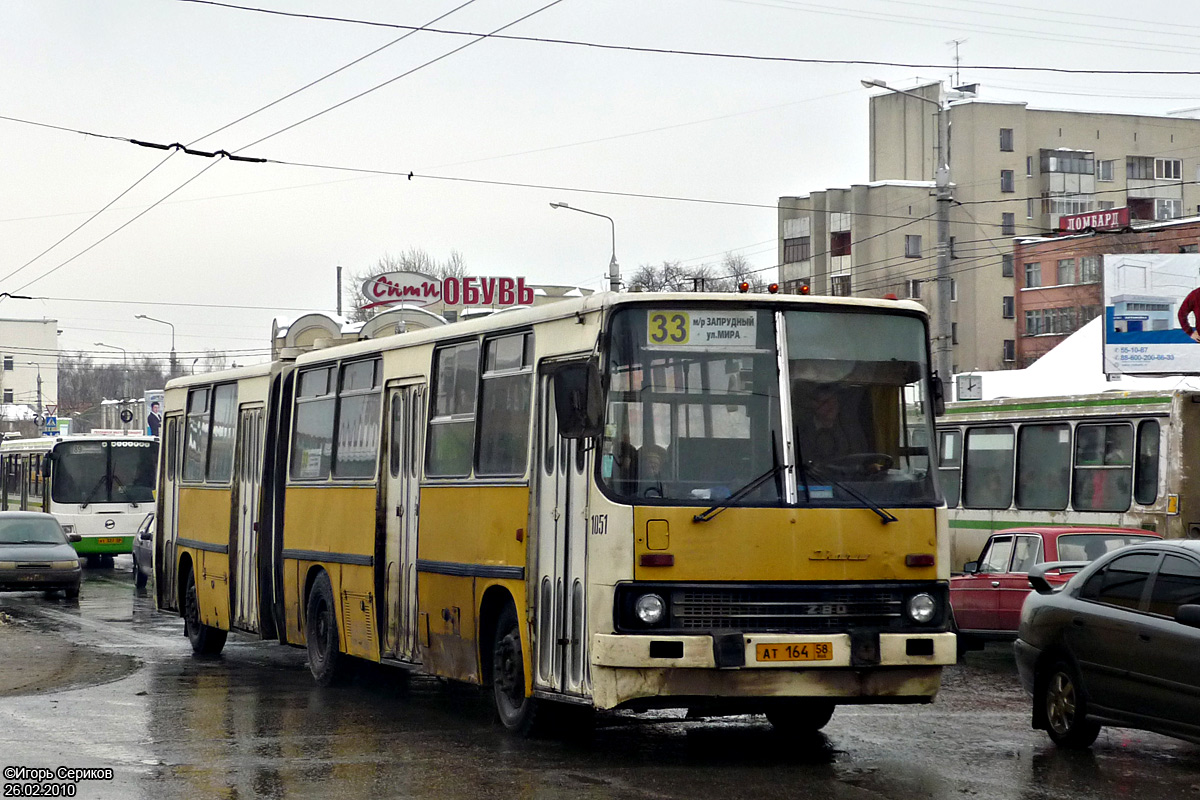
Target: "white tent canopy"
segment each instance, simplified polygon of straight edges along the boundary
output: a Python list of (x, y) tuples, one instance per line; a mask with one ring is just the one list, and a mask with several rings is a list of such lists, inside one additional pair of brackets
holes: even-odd
[(1150, 378), (1123, 376), (1110, 381), (1104, 375), (1102, 359), (1102, 317), (1098, 317), (1081, 328), (1025, 369), (964, 373), (982, 377), (982, 399), (987, 400), (1012, 397), (1018, 398), (1100, 393), (1107, 391), (1141, 391), (1187, 389), (1200, 390), (1200, 377), (1180, 375)]

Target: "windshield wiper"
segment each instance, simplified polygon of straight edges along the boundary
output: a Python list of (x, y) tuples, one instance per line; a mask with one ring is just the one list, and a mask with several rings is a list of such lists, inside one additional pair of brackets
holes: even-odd
[(117, 484), (117, 488), (123, 493), (130, 504), (132, 508), (137, 508), (138, 504), (132, 497), (127, 487), (115, 472), (111, 477), (113, 481)]
[(820, 480), (828, 483), (841, 489), (878, 515), (881, 519), (883, 525), (898, 521), (898, 518), (871, 500), (865, 495), (843, 482), (829, 476), (811, 464), (803, 466), (804, 471)]
[(780, 463), (767, 471), (703, 512), (693, 516), (693, 522), (707, 522), (716, 516), (725, 509), (750, 493), (785, 469), (791, 469), (790, 465)]
[(81, 509), (85, 508), (89, 505), (96, 493), (107, 480), (107, 475), (102, 475), (91, 490), (88, 492), (80, 506)]

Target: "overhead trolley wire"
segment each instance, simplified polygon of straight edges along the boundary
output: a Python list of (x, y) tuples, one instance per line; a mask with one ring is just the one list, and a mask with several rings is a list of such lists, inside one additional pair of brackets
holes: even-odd
[[(836, 59), (765, 55), (634, 46), (547, 37), (539, 37), (430, 28), (424, 27), (425, 31), (443, 35), (482, 37), (511, 41), (562, 45), (606, 50), (761, 62), (836, 65), (882, 66), (912, 69), (947, 70), (964, 69), (987, 71), (1041, 72), (1069, 74), (1185, 76), (1200, 75), (1200, 70), (1148, 70), (1102, 69), (1008, 65), (938, 64), (858, 59)], [(176, 0), (181, 2), (273, 15), (397, 29), (414, 30), (416, 26), (344, 17), (290, 12), (209, 0)]]

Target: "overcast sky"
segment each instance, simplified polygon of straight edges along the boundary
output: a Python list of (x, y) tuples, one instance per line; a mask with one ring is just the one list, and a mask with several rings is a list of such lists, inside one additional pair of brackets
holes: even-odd
[[(57, 317), (64, 349), (96, 350), (95, 341), (164, 356), (171, 344), (167, 327), (133, 318), (142, 313), (175, 323), (181, 361), (207, 348), (228, 349), (239, 362), (263, 359), (273, 316), (335, 308), (335, 267), (363, 271), (383, 255), (417, 246), (442, 259), (457, 249), (471, 273), (604, 288), (611, 234), (607, 221), (548, 206), (559, 200), (615, 218), (617, 257), (624, 271), (670, 259), (694, 266), (740, 252), (757, 268), (774, 267), (777, 197), (867, 180), (867, 95), (859, 79), (876, 76), (900, 87), (948, 75), (947, 69), (805, 64), (636, 52), (539, 42), (486, 39), (424, 67), (420, 66), (476, 39), (422, 31), (213, 136), (204, 136), (407, 34), (401, 29), (279, 15), (171, 0), (6, 0), (0, 8), (0, 115), (90, 133), (305, 164), (417, 174), (413, 179), (300, 166), (206, 159), (118, 141), (0, 119), (0, 278), (0, 290), (55, 299), (0, 301), (0, 317)], [(962, 39), (962, 80), (982, 83), (982, 99), (1029, 102), (1030, 106), (1161, 114), (1200, 105), (1200, 77), (1147, 77), (982, 71), (969, 66), (1002, 64), (1124, 70), (1194, 70), (1200, 62), (1200, 3), (1055, 2), (1052, 11), (1028, 0), (1008, 4), (981, 0), (559, 0), (262, 0), (258, 8), (418, 27), (462, 6), (431, 27), (484, 34), (520, 19), (506, 34), (648, 48), (771, 56), (951, 64), (954, 39)], [(387, 81), (392, 83), (281, 133), (271, 135)], [(111, 202), (112, 206), (45, 254), (41, 254)], [(623, 196), (603, 192), (688, 198), (719, 203)]]

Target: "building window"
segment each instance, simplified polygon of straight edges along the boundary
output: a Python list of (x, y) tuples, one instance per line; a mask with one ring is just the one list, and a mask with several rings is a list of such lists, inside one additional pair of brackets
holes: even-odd
[(1002, 235), (1009, 236), (1015, 235), (1015, 213), (1005, 212), (1002, 215), (1001, 231)]
[(1004, 319), (1013, 319), (1015, 314), (1014, 297), (1012, 296), (1004, 296), (1002, 299), (1002, 315)]
[(1185, 245), (1181, 245), (1179, 249), (1179, 253), (1200, 253), (1200, 245), (1194, 244), (1187, 244)]
[(1168, 220), (1180, 218), (1182, 215), (1182, 201), (1179, 199), (1165, 198), (1155, 198), (1155, 220)]
[(1151, 180), (1154, 178), (1155, 162), (1154, 158), (1150, 156), (1126, 156), (1126, 178), (1137, 180)]
[(1032, 219), (1034, 215), (1034, 198), (1027, 198), (1026, 203), (1026, 211), (1027, 219)]
[(10, 371), (14, 370), (14, 357), (10, 356), (5, 356), (3, 359), (3, 371)]
[(1100, 280), (1100, 256), (1084, 256), (1079, 259), (1079, 283), (1098, 283)]
[(1010, 253), (1001, 255), (1002, 277), (1006, 278), (1010, 278), (1014, 277), (1014, 258), (1013, 254)]
[(956, 279), (950, 278), (950, 298), (952, 302), (957, 302), (958, 298), (957, 288), (957, 284)]
[(1106, 210), (1112, 210), (1115, 206), (1115, 201), (1110, 201), (1101, 200), (1097, 202), (1097, 210), (1103, 211)]
[(921, 287), (922, 281), (918, 279), (906, 280), (907, 293), (907, 297), (911, 299), (921, 299)]
[(851, 284), (850, 275), (836, 275), (831, 277), (831, 294), (834, 296), (850, 296), (851, 292)]
[(956, 237), (950, 236), (948, 242), (949, 258), (954, 259), (958, 258), (956, 250)]
[(1015, 340), (1011, 339), (1005, 339), (1003, 342), (1003, 361), (1008, 362), (1015, 362)]
[(909, 258), (917, 258), (921, 257), (922, 245), (922, 239), (921, 235), (905, 235), (905, 256)]
[(1029, 262), (1024, 265), (1025, 279), (1024, 286), (1027, 288), (1041, 287), (1041, 271), (1039, 262)]
[(1114, 176), (1115, 160), (1096, 161), (1096, 180), (1110, 182), (1114, 180)]
[(1080, 326), (1085, 324), (1100, 316), (1101, 312), (1101, 306), (1097, 305), (1090, 305), (1081, 307), (1080, 312)]
[(1000, 151), (1005, 152), (1012, 152), (1014, 148), (1013, 145), (1013, 129), (1009, 128), (1001, 128), (999, 132), (1000, 146)]
[(1164, 180), (1182, 180), (1182, 161), (1177, 159), (1155, 159), (1155, 179)]
[(808, 235), (802, 237), (790, 238), (784, 239), (784, 263), (793, 263), (811, 260), (811, 239)]
[(6, 404), (12, 404), (14, 401), (14, 393), (12, 389), (4, 389), (3, 392), (3, 402)]
[(835, 257), (851, 255), (851, 231), (831, 232), (830, 241), (830, 255)]
[(956, 322), (951, 322), (951, 340), (952, 344), (956, 345), (959, 343), (958, 338), (958, 330)]
[(1001, 170), (1000, 175), (1000, 191), (1003, 193), (1011, 193), (1015, 191), (1015, 187), (1014, 170)]
[(1025, 323), (1025, 327), (1024, 331), (1026, 336), (1035, 336), (1042, 333), (1041, 327), (1042, 321), (1042, 311), (1024, 311)]
[(1057, 285), (1071, 285), (1075, 283), (1075, 259), (1061, 259), (1057, 261), (1056, 280)]
[(1094, 155), (1091, 151), (1068, 150), (1040, 150), (1041, 172), (1048, 173), (1082, 174), (1089, 175), (1094, 173)]
[(1033, 177), (1033, 156), (1027, 156), (1026, 161), (1026, 177)]

